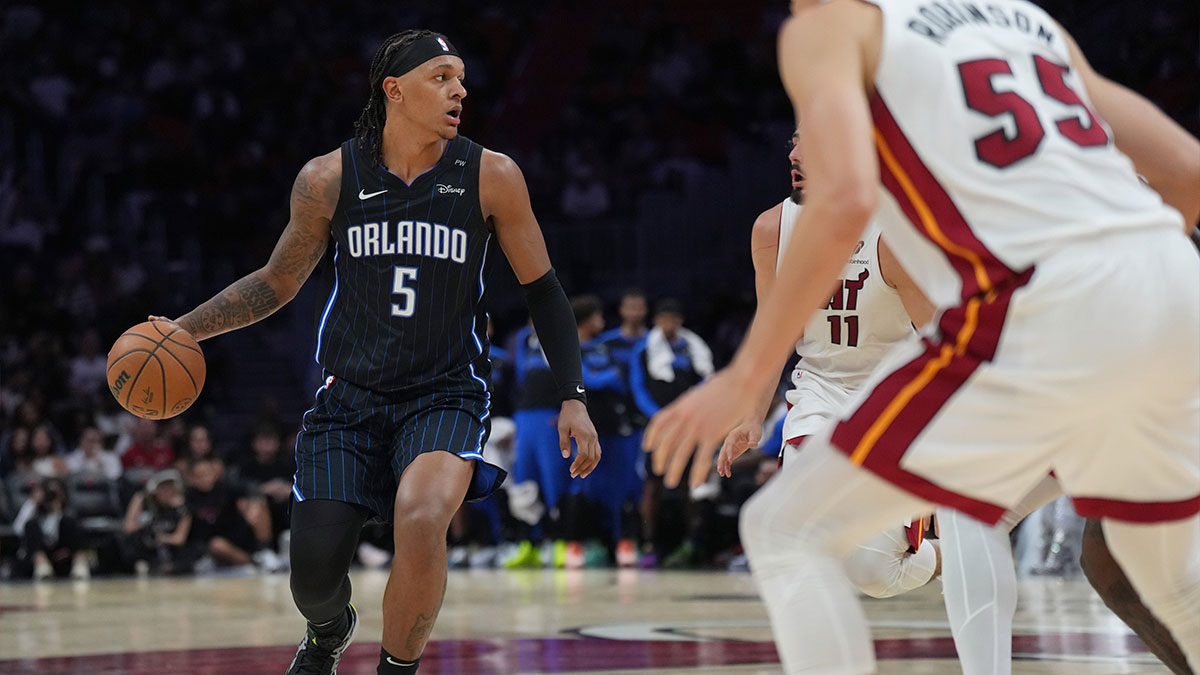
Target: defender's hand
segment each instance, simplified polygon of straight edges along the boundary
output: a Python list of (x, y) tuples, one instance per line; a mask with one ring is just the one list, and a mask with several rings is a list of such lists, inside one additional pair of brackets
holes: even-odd
[(664, 477), (664, 484), (671, 489), (678, 485), (689, 460), (695, 453), (690, 479), (691, 486), (698, 486), (705, 481), (711, 468), (713, 456), (725, 435), (742, 419), (751, 412), (754, 405), (753, 380), (732, 368), (727, 368), (693, 389), (654, 416), (647, 428), (643, 443), (645, 451), (653, 453), (653, 471)]
[(571, 438), (575, 439), (578, 453), (570, 468), (570, 474), (573, 478), (587, 476), (592, 472), (600, 460), (601, 452), (597, 434), (588, 414), (586, 407), (581, 401), (570, 399), (563, 402), (558, 419), (560, 450), (564, 459), (569, 459), (571, 454)]
[(727, 478), (731, 477), (731, 469), (732, 463), (749, 449), (758, 447), (762, 438), (762, 421), (756, 423), (752, 420), (743, 422), (726, 436), (718, 456), (717, 465), (718, 474)]

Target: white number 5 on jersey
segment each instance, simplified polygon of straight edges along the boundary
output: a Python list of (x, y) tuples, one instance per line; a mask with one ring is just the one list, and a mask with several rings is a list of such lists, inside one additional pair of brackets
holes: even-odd
[(416, 290), (405, 282), (416, 282), (418, 269), (416, 267), (394, 266), (393, 294), (401, 296), (401, 302), (391, 302), (391, 315), (398, 317), (412, 317), (415, 311), (416, 297)]

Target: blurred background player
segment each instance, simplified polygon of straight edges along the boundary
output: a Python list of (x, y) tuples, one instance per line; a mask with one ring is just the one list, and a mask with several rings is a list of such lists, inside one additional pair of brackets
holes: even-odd
[[(904, 273), (881, 242), (879, 226), (871, 223), (844, 268), (830, 300), (812, 316), (795, 348), (800, 358), (791, 375), (791, 389), (785, 394), (789, 409), (783, 423), (780, 462), (804, 462), (802, 447), (804, 439), (835, 418), (866, 382), (872, 370), (893, 346), (914, 334), (913, 322), (923, 325), (932, 318), (933, 308), (911, 283), (897, 283)], [(895, 596), (926, 584), (940, 568), (938, 543), (923, 541), (928, 518), (920, 518), (907, 525), (897, 524), (856, 547), (844, 561), (846, 574), (861, 592), (876, 598)], [(804, 176), (802, 151), (797, 131), (790, 138), (792, 196), (759, 215), (752, 228), (751, 247), (757, 296), (761, 302), (768, 296), (782, 261), (779, 252), (787, 247), (803, 198)], [(718, 473), (730, 477), (732, 462), (749, 449), (759, 445), (766, 416), (775, 393), (774, 383), (763, 391), (753, 412), (725, 437), (718, 461)]]
[(518, 331), (514, 339), (515, 405), (513, 420), (515, 427), (515, 454), (510, 488), (508, 494), (510, 508), (527, 527), (521, 527), (522, 537), (517, 549), (503, 562), (506, 567), (544, 566), (562, 568), (566, 566), (569, 541), (578, 544), (583, 534), (578, 498), (572, 498), (570, 467), (562, 459), (557, 429), (559, 389), (542, 344), (534, 326), (530, 324)]
[(634, 509), (626, 510), (640, 495), (640, 490), (634, 492), (634, 463), (643, 459), (625, 440), (632, 434), (626, 404), (628, 389), (620, 367), (607, 347), (599, 338), (605, 327), (602, 302), (594, 295), (573, 297), (572, 304), (581, 344), (584, 382), (589, 392), (589, 407), (602, 447), (606, 449), (605, 460), (590, 476), (570, 486), (574, 505), (582, 514), (577, 518), (583, 524), (583, 542), (574, 542), (568, 547), (566, 564), (568, 568), (608, 566), (608, 550), (612, 549), (620, 566), (632, 566), (636, 561), (636, 549), (633, 541), (637, 527)]
[(297, 441), (290, 550), (292, 595), (309, 624), (288, 674), (333, 674), (358, 625), (347, 572), (364, 522), (372, 515), (394, 520), (395, 557), (383, 601), (384, 626), (378, 673), (414, 673), (441, 604), (446, 581), (446, 531), (464, 498), (486, 497), (503, 481), (503, 472), (482, 460), (490, 413), (486, 327), (484, 266), (494, 233), (526, 293), (532, 319), (546, 339), (547, 354), (559, 384), (558, 436), (562, 457), (571, 456), (571, 437), (579, 442), (571, 474), (587, 475), (599, 460), (599, 447), (586, 411), (576, 332), (566, 297), (552, 270), (521, 172), (513, 161), (456, 134), (466, 90), (464, 62), (445, 35), (412, 29), (385, 39), (369, 68), (370, 96), (350, 139), (338, 149), (308, 161), (295, 180), (291, 197), (291, 218), (267, 263), (176, 321), (199, 341), (256, 322), (292, 299), (329, 247), (333, 250), (333, 276), (319, 320), (316, 359), (327, 375)]
[(560, 567), (565, 563), (566, 547), (559, 504), (569, 489), (570, 471), (559, 459), (554, 421), (556, 417), (557, 386), (539, 341), (532, 325), (526, 325), (516, 333), (513, 343), (514, 401), (513, 421), (515, 426), (514, 458), (509, 491), (510, 506), (525, 525), (518, 548), (503, 562), (509, 568), (547, 565)]
[[(612, 439), (609, 452), (632, 458), (619, 463), (628, 465), (628, 484), (629, 504), (622, 508), (633, 511), (622, 518), (625, 523), (637, 518), (637, 532), (635, 537), (640, 541), (644, 535), (644, 486), (646, 475), (644, 460), (639, 456), (642, 434), (648, 419), (633, 399), (630, 375), (634, 349), (647, 333), (648, 305), (645, 292), (636, 288), (629, 288), (622, 293), (618, 306), (619, 326), (598, 335), (594, 341), (603, 347), (612, 363), (618, 368), (625, 386), (626, 394), (623, 400), (622, 424), (616, 438)], [(617, 562), (623, 566), (632, 566), (638, 562), (638, 551), (628, 552), (624, 544), (618, 541)], [(628, 524), (624, 526), (628, 533), (631, 528)]]
[[(630, 358), (630, 388), (637, 408), (647, 419), (714, 372), (711, 350), (701, 337), (684, 327), (683, 306), (674, 298), (663, 298), (656, 303), (652, 329), (636, 344)], [(642, 498), (643, 553), (639, 564), (646, 567), (687, 567), (711, 553), (704, 544), (705, 530), (703, 526), (717, 491), (715, 486), (692, 489), (688, 487), (665, 489), (660, 477), (648, 471)]]

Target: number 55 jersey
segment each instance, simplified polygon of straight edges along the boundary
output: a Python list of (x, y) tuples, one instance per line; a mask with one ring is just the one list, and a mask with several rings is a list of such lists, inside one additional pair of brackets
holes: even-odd
[(883, 40), (871, 105), (884, 194), (880, 214), (886, 240), (935, 306), (951, 306), (1024, 271), (1070, 242), (1090, 239), (1104, 232), (1151, 227), (1183, 228), (1182, 217), (1139, 180), (1129, 159), (1115, 148), (1111, 131), (1098, 119), (1070, 59), (1066, 35), (1048, 14), (1031, 3), (1013, 0), (987, 2), (900, 0), (873, 0), (883, 13)]

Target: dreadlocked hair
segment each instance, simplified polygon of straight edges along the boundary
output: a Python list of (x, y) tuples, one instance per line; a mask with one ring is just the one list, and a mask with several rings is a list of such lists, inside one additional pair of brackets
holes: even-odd
[(381, 162), (383, 128), (386, 121), (385, 97), (382, 91), (383, 80), (389, 75), (384, 70), (395, 52), (421, 39), (439, 35), (433, 31), (420, 29), (411, 29), (389, 36), (380, 46), (371, 63), (369, 73), (370, 96), (358, 119), (354, 124), (356, 148), (368, 155), (373, 163), (377, 164)]

